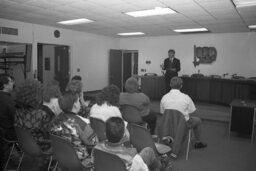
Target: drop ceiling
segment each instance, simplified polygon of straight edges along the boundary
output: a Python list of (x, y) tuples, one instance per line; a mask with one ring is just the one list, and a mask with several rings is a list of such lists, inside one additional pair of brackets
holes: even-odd
[[(180, 34), (173, 31), (175, 29), (180, 29), (204, 27), (208, 29), (212, 33), (224, 33), (245, 32), (249, 32), (248, 25), (256, 25), (256, 6), (239, 8), (237, 10), (231, 0), (0, 0), (0, 18), (13, 20), (68, 29), (69, 29), (113, 37), (120, 37), (115, 34), (125, 32), (144, 32), (146, 36), (153, 36), (176, 35)], [(150, 9), (155, 7), (168, 7), (176, 11), (178, 13), (168, 15), (139, 18), (135, 18), (124, 14), (126, 12)], [(95, 22), (78, 25), (68, 26), (57, 24), (57, 22), (65, 20), (76, 19), (78, 18), (85, 18), (96, 21)]]

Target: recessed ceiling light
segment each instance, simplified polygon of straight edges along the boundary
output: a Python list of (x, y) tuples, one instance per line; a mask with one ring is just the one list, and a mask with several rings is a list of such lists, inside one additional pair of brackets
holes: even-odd
[(249, 25), (248, 27), (251, 29), (256, 29), (256, 25)]
[(244, 7), (255, 6), (256, 4), (256, 0), (233, 0), (234, 3), (237, 8), (240, 7)]
[(85, 18), (81, 18), (79, 19), (69, 20), (57, 22), (60, 24), (67, 25), (73, 25), (87, 23), (95, 22), (93, 21)]
[(130, 32), (128, 33), (118, 33), (117, 35), (123, 36), (127, 36), (138, 35), (143, 35), (146, 33), (140, 32)]
[(156, 7), (153, 9), (139, 11), (127, 12), (125, 14), (135, 17), (144, 17), (151, 16), (160, 15), (164, 15), (169, 14), (176, 13), (175, 11), (169, 8)]
[(190, 29), (176, 29), (172, 31), (184, 33), (193, 32), (204, 32), (209, 31), (205, 28), (194, 28)]

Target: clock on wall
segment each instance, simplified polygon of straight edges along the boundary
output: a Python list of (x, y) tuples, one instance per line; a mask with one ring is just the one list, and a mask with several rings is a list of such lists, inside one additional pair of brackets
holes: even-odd
[(59, 30), (55, 30), (54, 32), (54, 36), (55, 38), (59, 38), (60, 36), (60, 31)]

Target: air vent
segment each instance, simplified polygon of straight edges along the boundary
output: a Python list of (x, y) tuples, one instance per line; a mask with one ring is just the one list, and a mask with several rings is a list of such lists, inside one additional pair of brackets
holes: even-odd
[(14, 28), (4, 27), (0, 27), (1, 33), (0, 31), (1, 34), (14, 35), (18, 35), (18, 29)]

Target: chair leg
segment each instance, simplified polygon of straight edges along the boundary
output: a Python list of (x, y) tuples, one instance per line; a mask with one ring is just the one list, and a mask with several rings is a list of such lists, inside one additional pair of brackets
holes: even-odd
[(50, 171), (52, 160), (52, 156), (50, 156), (50, 160), (48, 166), (47, 171)]
[(17, 169), (17, 171), (18, 171), (22, 162), (24, 154), (24, 153), (23, 151), (20, 159), (19, 158), (19, 163)]
[(191, 130), (189, 130), (188, 133), (188, 141), (186, 153), (186, 160), (188, 160), (188, 156), (190, 144), (191, 138)]
[(53, 171), (57, 171), (56, 170), (58, 166), (58, 162), (57, 160), (54, 166)]
[(5, 171), (8, 166), (9, 162), (11, 158), (11, 156), (13, 152), (15, 144), (13, 143), (9, 154), (8, 157), (8, 158), (5, 165), (4, 170)]

